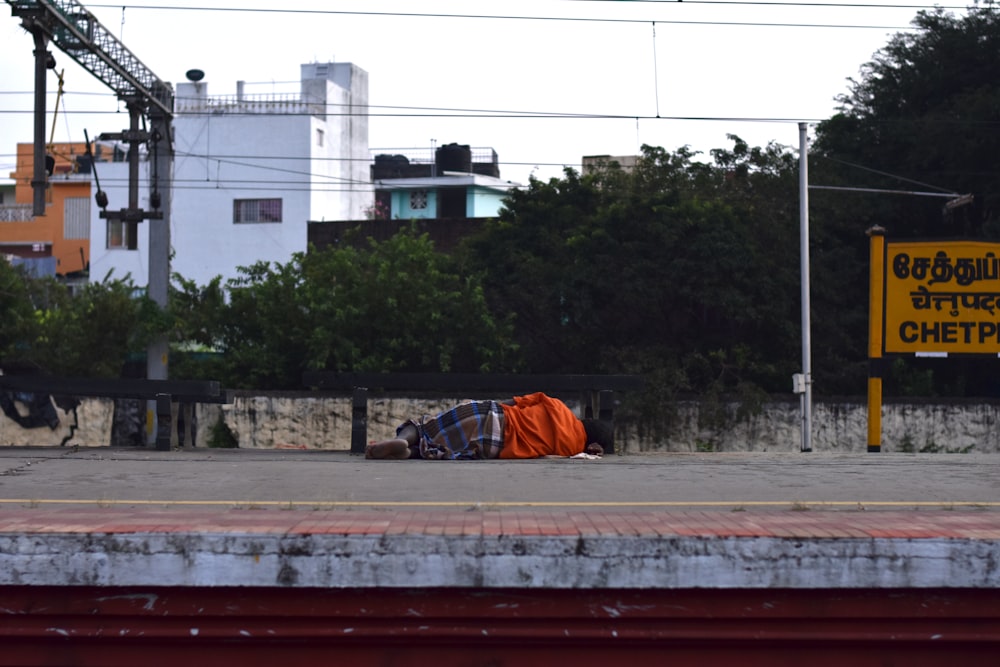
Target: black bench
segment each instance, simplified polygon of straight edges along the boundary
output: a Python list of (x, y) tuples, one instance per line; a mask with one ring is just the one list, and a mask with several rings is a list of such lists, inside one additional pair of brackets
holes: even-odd
[(352, 396), (352, 417), (351, 454), (363, 454), (367, 445), (368, 397), (371, 390), (391, 391), (432, 392), (439, 394), (472, 394), (485, 397), (502, 395), (507, 397), (540, 391), (554, 395), (562, 393), (579, 393), (584, 409), (584, 418), (596, 418), (613, 423), (614, 392), (641, 389), (643, 381), (639, 375), (502, 375), (451, 373), (341, 373), (317, 371), (304, 373), (303, 384), (312, 389), (328, 391), (350, 392)]
[(169, 450), (171, 442), (172, 412), (170, 403), (230, 403), (228, 396), (217, 381), (190, 381), (133, 379), (127, 378), (115, 379), (68, 378), (39, 374), (24, 375), (0, 375), (0, 391), (46, 394), (51, 396), (96, 397), (156, 401), (156, 450)]

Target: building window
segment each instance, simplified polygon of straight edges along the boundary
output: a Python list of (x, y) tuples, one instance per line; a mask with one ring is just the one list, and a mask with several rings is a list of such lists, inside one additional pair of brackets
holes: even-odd
[(423, 210), (427, 208), (428, 195), (427, 190), (415, 190), (410, 192), (410, 210)]
[(282, 222), (282, 199), (245, 199), (243, 200), (234, 200), (233, 217), (233, 223), (269, 223)]
[(121, 220), (108, 220), (106, 224), (107, 230), (107, 249), (126, 248), (125, 225)]
[(316, 129), (316, 138), (317, 146), (322, 147), (324, 146), (324, 142), (325, 136), (324, 130), (320, 129)]
[(64, 230), (63, 235), (65, 239), (88, 239), (90, 235), (90, 201), (88, 197), (67, 197), (64, 202)]

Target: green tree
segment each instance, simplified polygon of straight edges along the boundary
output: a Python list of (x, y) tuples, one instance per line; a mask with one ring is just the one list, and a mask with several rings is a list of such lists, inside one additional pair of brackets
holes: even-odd
[(33, 366), (55, 375), (79, 377), (119, 377), (129, 355), (143, 352), (153, 332), (165, 325), (166, 320), (155, 304), (133, 285), (130, 279), (89, 282), (74, 294), (63, 284), (52, 278), (32, 278), (0, 261), (0, 297), (6, 316), (0, 327), (0, 344), (5, 362)]
[(506, 323), (491, 316), (477, 274), (459, 275), (448, 257), (436, 251), (427, 236), (405, 231), (382, 243), (372, 242), (368, 249), (334, 248), (297, 254), (286, 264), (261, 263), (240, 269), (240, 276), (221, 286), (218, 280), (202, 288), (180, 279), (173, 310), (179, 324), (174, 338), (198, 342), (222, 353), (219, 379), (232, 387), (298, 389), (305, 370), (363, 371), (501, 371), (516, 364), (516, 350), (512, 345)]
[(220, 276), (215, 276), (207, 285), (201, 286), (176, 274), (172, 278), (169, 299), (169, 311), (171, 319), (169, 374), (171, 378), (192, 380), (199, 379), (225, 380), (227, 371), (224, 357), (220, 351), (224, 346), (223, 333), (228, 310), (227, 295)]
[(0, 324), (0, 360), (9, 361), (14, 360), (24, 355), (37, 335), (37, 321), (31, 299), (30, 288), (31, 279), (20, 269), (13, 266), (8, 261), (0, 261), (0, 310), (3, 314)]
[(793, 159), (776, 146), (752, 149), (735, 136), (732, 151), (713, 151), (714, 164), (701, 163), (687, 148), (673, 153), (647, 146), (634, 170), (626, 171), (614, 163), (582, 176), (571, 170), (547, 183), (532, 181), (526, 190), (512, 194), (498, 219), (469, 241), (466, 261), (487, 269), (486, 287), (495, 311), (514, 314), (518, 342), (525, 350), (529, 368), (536, 372), (636, 372), (655, 376), (667, 395), (685, 391), (732, 390), (745, 385), (783, 389), (799, 356), (795, 351), (798, 291), (796, 178)]
[(153, 301), (135, 287), (130, 279), (89, 282), (77, 294), (71, 294), (65, 286), (48, 281), (41, 281), (38, 285), (44, 289), (45, 299), (38, 299), (39, 335), (32, 347), (31, 355), (37, 364), (53, 374), (77, 377), (120, 378), (125, 362), (131, 354), (143, 355), (154, 331), (166, 325), (165, 317)]
[(919, 12), (912, 22), (917, 31), (897, 34), (861, 70), (860, 79), (851, 80), (849, 92), (839, 97), (840, 112), (818, 126), (814, 154), (837, 161), (841, 179), (857, 186), (975, 194), (975, 204), (943, 214), (940, 198), (878, 196), (865, 202), (894, 236), (998, 236), (996, 208), (1000, 200), (1000, 173), (996, 166), (996, 156), (1000, 150), (1000, 81), (995, 74), (1000, 70), (1000, 16), (992, 6), (968, 8), (965, 16), (958, 17), (941, 9)]
[[(1000, 174), (995, 156), (1000, 152), (1000, 79), (1000, 17), (992, 6), (970, 7), (962, 18), (940, 9), (919, 12), (913, 22), (916, 31), (898, 34), (866, 64), (840, 100), (839, 112), (819, 125), (811, 154), (811, 181), (816, 184), (927, 192), (972, 193), (975, 203), (947, 210), (940, 198), (876, 193), (814, 191), (811, 204), (819, 241), (820, 265), (814, 274), (819, 289), (837, 288), (818, 307), (833, 306), (824, 316), (844, 320), (837, 337), (828, 339), (826, 347), (851, 371), (832, 377), (833, 385), (856, 394), (861, 366), (866, 355), (868, 267), (866, 230), (873, 225), (885, 227), (891, 237), (945, 238), (966, 237), (990, 239), (1000, 238), (1000, 222), (996, 213), (1000, 200)], [(995, 360), (951, 359), (911, 361), (892, 365), (885, 387), (888, 391), (959, 396), (997, 393)], [(913, 382), (911, 370), (934, 381)]]

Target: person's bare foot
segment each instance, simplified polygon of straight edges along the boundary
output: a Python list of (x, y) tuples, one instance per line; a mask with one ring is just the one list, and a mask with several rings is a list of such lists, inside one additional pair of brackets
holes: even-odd
[(394, 439), (369, 444), (366, 448), (365, 453), (365, 459), (390, 459), (401, 460), (408, 459), (410, 455), (409, 445), (405, 439)]

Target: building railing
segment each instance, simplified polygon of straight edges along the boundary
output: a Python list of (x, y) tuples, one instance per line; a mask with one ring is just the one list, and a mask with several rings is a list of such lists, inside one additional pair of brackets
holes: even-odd
[[(377, 155), (404, 155), (411, 164), (434, 164), (437, 147), (412, 147), (410, 148), (378, 148), (370, 149), (371, 156), (373, 162)], [(495, 150), (490, 147), (471, 147), (471, 160), (473, 164), (496, 164), (498, 158)]]
[(209, 113), (222, 114), (226, 113), (269, 114), (296, 114), (307, 113), (315, 115), (324, 115), (326, 111), (322, 103), (304, 100), (300, 95), (293, 93), (272, 93), (270, 94), (242, 94), (220, 95), (201, 98), (179, 97), (175, 99), (174, 108), (175, 113)]
[(30, 204), (0, 205), (0, 222), (30, 222), (34, 219), (33, 212), (33, 206)]

